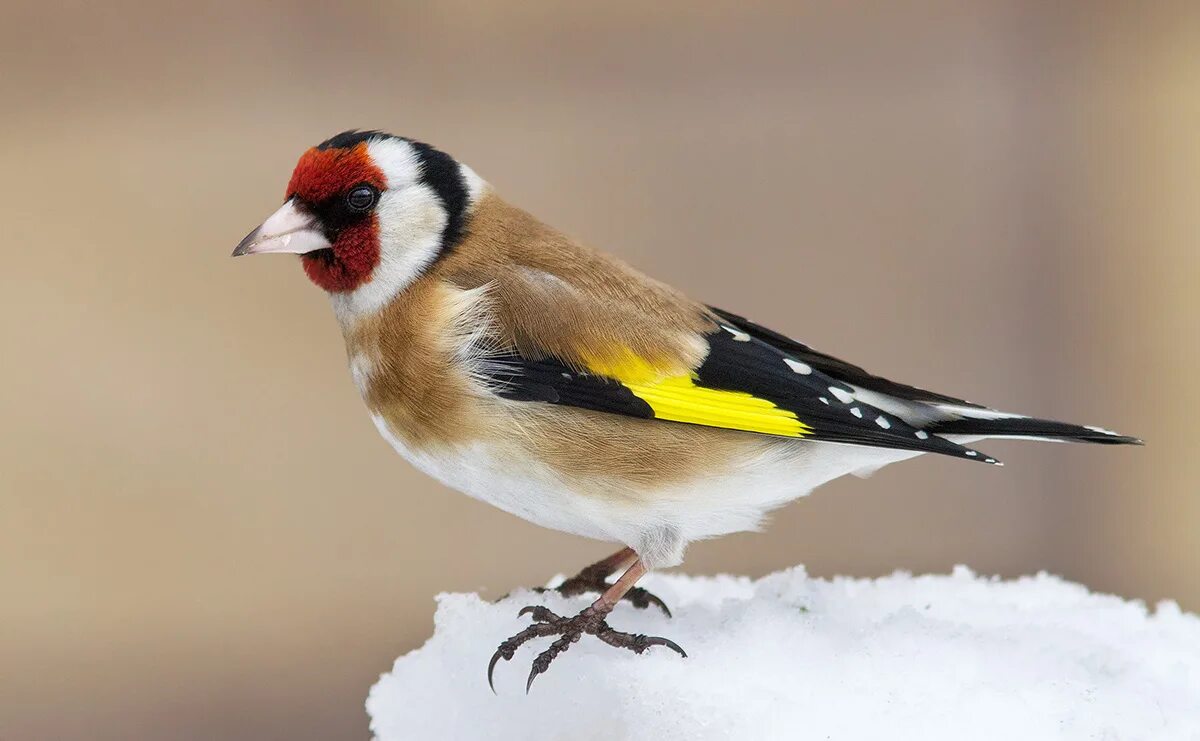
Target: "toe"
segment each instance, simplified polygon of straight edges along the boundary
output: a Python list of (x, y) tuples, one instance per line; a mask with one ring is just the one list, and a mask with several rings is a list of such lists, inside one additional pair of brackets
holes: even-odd
[(573, 597), (591, 593), (603, 593), (609, 586), (604, 579), (595, 580), (586, 578), (582, 576), (577, 576), (566, 580), (555, 589), (563, 597)]
[(662, 646), (672, 649), (682, 657), (686, 658), (687, 654), (678, 644), (666, 638), (627, 633), (615, 630), (605, 624), (602, 628), (595, 633), (597, 638), (609, 645), (630, 650), (640, 655), (653, 646)]
[(671, 611), (660, 598), (640, 587), (634, 587), (625, 595), (625, 599), (639, 609), (645, 609), (652, 605), (657, 606), (668, 618), (672, 617)]
[(533, 682), (537, 676), (547, 671), (550, 665), (558, 655), (567, 650), (571, 644), (579, 639), (579, 632), (572, 632), (564, 635), (555, 641), (533, 661), (527, 681), (526, 691), (528, 695)]

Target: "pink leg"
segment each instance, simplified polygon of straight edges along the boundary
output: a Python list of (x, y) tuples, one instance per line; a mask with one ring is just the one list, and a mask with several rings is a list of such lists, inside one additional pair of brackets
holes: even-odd
[(607, 613), (611, 611), (622, 598), (633, 588), (635, 584), (647, 571), (643, 563), (635, 556), (633, 562), (619, 579), (610, 587), (591, 605), (591, 609)]
[[(567, 598), (589, 593), (603, 594), (611, 590), (607, 580), (610, 575), (627, 569), (637, 561), (638, 557), (632, 548), (626, 547), (606, 558), (586, 567), (575, 576), (567, 579), (553, 590)], [(661, 609), (667, 617), (671, 617), (671, 612), (661, 599), (644, 589), (632, 585), (623, 593), (622, 598), (641, 610), (653, 604)], [(541, 588), (536, 591), (546, 591)]]

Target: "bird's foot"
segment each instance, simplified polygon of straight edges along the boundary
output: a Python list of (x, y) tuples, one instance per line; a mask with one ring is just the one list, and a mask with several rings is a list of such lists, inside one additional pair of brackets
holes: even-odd
[(605, 622), (609, 610), (602, 610), (593, 605), (572, 617), (562, 617), (543, 606), (527, 606), (520, 611), (519, 616), (530, 615), (533, 624), (500, 644), (490, 661), (487, 670), (489, 684), (494, 692), (493, 675), (494, 667), (500, 659), (511, 660), (520, 646), (537, 637), (559, 636), (548, 647), (534, 659), (526, 688), (528, 692), (535, 678), (546, 671), (557, 656), (564, 652), (585, 634), (592, 635), (610, 646), (627, 649), (639, 654), (654, 646), (665, 646), (686, 657), (685, 651), (670, 639), (616, 631)]
[[(585, 594), (604, 594), (612, 585), (605, 580), (608, 574), (595, 571), (588, 567), (575, 576), (567, 579), (557, 587), (549, 588), (534, 588), (539, 593), (554, 591), (564, 597), (573, 597)], [(652, 593), (640, 587), (634, 586), (621, 596), (621, 600), (631, 603), (636, 608), (645, 609), (652, 605), (658, 607), (668, 618), (672, 617), (672, 613), (662, 600)]]

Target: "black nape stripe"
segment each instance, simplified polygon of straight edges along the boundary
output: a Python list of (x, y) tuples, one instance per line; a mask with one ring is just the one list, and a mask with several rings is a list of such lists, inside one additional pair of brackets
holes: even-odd
[(350, 148), (373, 139), (397, 139), (409, 143), (417, 155), (421, 168), (421, 181), (431, 187), (442, 202), (447, 214), (447, 221), (443, 230), (441, 249), (443, 254), (454, 246), (462, 238), (463, 234), (468, 195), (460, 167), (457, 161), (449, 155), (425, 143), (375, 130), (352, 130), (337, 134), (316, 146), (318, 150)]
[(422, 181), (432, 188), (442, 202), (447, 214), (447, 221), (442, 234), (441, 249), (443, 254), (456, 245), (463, 235), (463, 231), (468, 195), (459, 163), (449, 155), (426, 144), (412, 140), (407, 140), (418, 155), (422, 168)]

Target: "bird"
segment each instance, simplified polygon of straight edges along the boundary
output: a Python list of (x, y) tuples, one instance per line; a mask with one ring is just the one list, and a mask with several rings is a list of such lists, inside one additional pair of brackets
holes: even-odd
[(504, 199), (470, 167), (426, 143), (376, 130), (351, 129), (304, 151), (290, 176), (283, 204), (239, 243), (232, 255), (275, 253), (297, 254), (307, 277), (327, 293), (345, 341), (350, 374), (380, 435), (416, 468), (446, 485), (535, 524), (616, 545), (621, 549), (560, 585), (563, 595), (599, 594), (576, 615), (560, 615), (539, 604), (520, 610), (529, 627), (500, 643), (486, 670), (491, 687), (495, 666), (530, 640), (553, 639), (533, 661), (525, 688), (584, 635), (639, 654), (658, 646), (687, 655), (669, 638), (632, 634), (609, 626), (610, 613), (622, 601), (671, 613), (663, 601), (636, 585), (648, 571), (679, 565), (690, 542), (759, 528), (768, 513), (843, 475), (869, 472), (927, 452), (998, 467), (1001, 461), (970, 446), (983, 438), (1018, 438), (1110, 444), (1141, 444), (1141, 440), (1106, 430), (1005, 412), (883, 378), (724, 309), (698, 302), (620, 260), (560, 232)]

